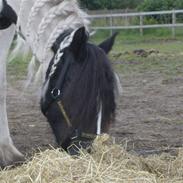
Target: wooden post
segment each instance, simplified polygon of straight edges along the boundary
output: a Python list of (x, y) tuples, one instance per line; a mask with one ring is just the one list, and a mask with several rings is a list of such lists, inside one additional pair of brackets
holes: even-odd
[(175, 38), (176, 32), (175, 28), (176, 22), (176, 14), (174, 9), (173, 8), (172, 17), (172, 37)]
[[(128, 16), (125, 16), (125, 26), (128, 26), (129, 25)], [(126, 15), (128, 12), (128, 7), (125, 11)]]
[(111, 28), (110, 33), (112, 36), (113, 32), (113, 30), (112, 26), (113, 28), (113, 23), (112, 10), (110, 12), (111, 16), (110, 17), (110, 26)]
[[(140, 26), (142, 26), (143, 26), (143, 15), (140, 15)], [(141, 27), (140, 30), (140, 35), (143, 36), (143, 28)]]

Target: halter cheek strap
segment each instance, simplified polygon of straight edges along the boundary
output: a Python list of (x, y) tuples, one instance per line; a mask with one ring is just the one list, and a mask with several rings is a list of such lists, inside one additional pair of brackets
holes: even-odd
[[(55, 88), (51, 91), (52, 102), (48, 107), (47, 109), (48, 111), (49, 106), (53, 103), (56, 102), (66, 122), (68, 127), (70, 127), (68, 128), (72, 127), (72, 124), (70, 120), (69, 116), (68, 116), (63, 104), (61, 98), (61, 91), (59, 89)], [(47, 113), (46, 111), (45, 115)]]

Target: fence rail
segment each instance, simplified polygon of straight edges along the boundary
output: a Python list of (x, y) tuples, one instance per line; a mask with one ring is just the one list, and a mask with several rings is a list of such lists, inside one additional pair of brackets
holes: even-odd
[[(104, 30), (111, 30), (111, 32), (115, 29), (138, 29), (140, 30), (140, 34), (143, 35), (143, 29), (154, 28), (171, 28), (172, 30), (172, 35), (174, 38), (175, 34), (175, 29), (178, 27), (183, 27), (183, 23), (178, 23), (177, 22), (177, 14), (183, 14), (183, 10), (170, 10), (166, 11), (158, 11), (146, 12), (128, 13), (118, 13), (114, 14), (110, 12), (107, 14), (90, 15), (89, 18), (90, 19), (94, 20), (103, 19), (109, 19), (109, 25), (105, 26), (93, 26), (94, 31), (95, 30), (99, 29)], [(144, 17), (148, 16), (152, 16), (150, 15), (171, 15), (171, 23), (157, 24), (145, 24), (144, 21)], [(139, 25), (126, 25), (120, 26), (122, 25), (117, 26), (113, 24), (113, 20), (116, 18), (128, 18), (131, 17), (139, 17)], [(181, 21), (183, 22), (183, 20)]]

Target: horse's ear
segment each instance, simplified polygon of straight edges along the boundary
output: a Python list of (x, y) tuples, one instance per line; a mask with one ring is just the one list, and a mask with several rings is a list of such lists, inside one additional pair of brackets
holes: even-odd
[(100, 44), (98, 46), (105, 51), (106, 54), (108, 54), (111, 50), (114, 44), (115, 39), (118, 34), (118, 32), (115, 32), (111, 37), (104, 41)]
[(78, 29), (74, 34), (72, 42), (70, 46), (70, 50), (71, 50), (75, 58), (76, 59), (80, 59), (86, 52), (86, 44), (88, 40), (89, 35), (88, 34), (85, 29), (85, 27), (82, 27)]

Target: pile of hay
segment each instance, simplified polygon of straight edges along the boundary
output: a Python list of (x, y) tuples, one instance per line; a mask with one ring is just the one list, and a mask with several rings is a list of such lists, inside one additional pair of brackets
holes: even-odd
[(12, 169), (0, 171), (0, 182), (3, 183), (82, 183), (151, 183), (183, 183), (183, 150), (180, 150), (179, 155), (175, 157), (165, 154), (161, 156), (153, 156), (146, 158), (136, 156), (128, 154), (120, 145), (113, 144), (108, 136), (104, 135), (95, 140), (94, 147), (94, 152), (90, 154), (83, 152), (81, 156), (76, 158), (70, 156), (64, 152), (60, 151), (59, 149), (55, 150), (48, 150), (35, 155), (31, 161), (19, 167)]

